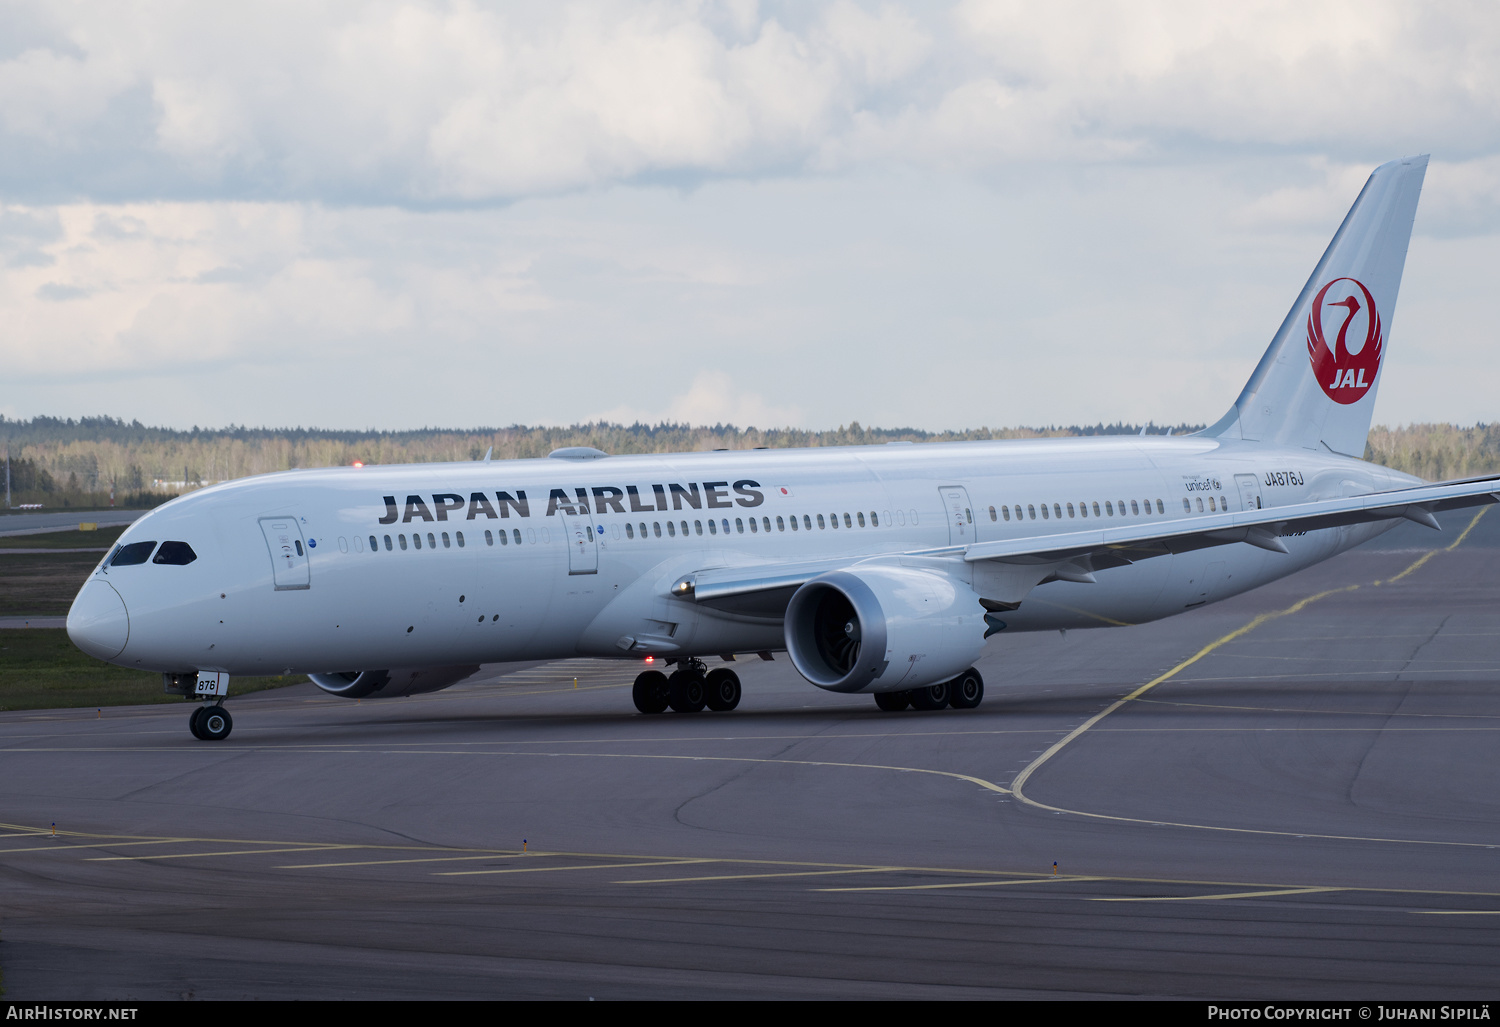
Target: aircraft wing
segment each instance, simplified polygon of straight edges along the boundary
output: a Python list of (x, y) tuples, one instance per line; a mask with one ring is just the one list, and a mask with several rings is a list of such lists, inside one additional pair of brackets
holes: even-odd
[[(1500, 502), (1500, 475), (1254, 510), (1140, 522), (1129, 525), (1009, 539), (878, 556), (870, 559), (943, 560), (969, 579), (989, 608), (1013, 609), (1032, 588), (1047, 580), (1094, 581), (1093, 572), (1158, 556), (1242, 542), (1275, 552), (1288, 552), (1280, 538), (1332, 527), (1403, 518), (1437, 529), (1436, 512)], [(736, 615), (780, 619), (793, 592), (806, 582), (826, 572), (852, 566), (848, 556), (795, 564), (777, 563), (709, 569), (682, 576), (671, 588), (672, 595)]]

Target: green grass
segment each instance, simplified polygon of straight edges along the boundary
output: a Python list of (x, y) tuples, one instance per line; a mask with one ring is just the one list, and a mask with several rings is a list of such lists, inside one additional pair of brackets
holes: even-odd
[(49, 554), (0, 554), (0, 616), (65, 616), (73, 600), (101, 558), (99, 553), (81, 552)]
[[(87, 550), (111, 547), (124, 528), (90, 532), (76, 531), (0, 538), (0, 616), (65, 616), (75, 596), (103, 557), (102, 553)], [(68, 549), (77, 551), (50, 553), (23, 553), (15, 549)]]
[[(118, 667), (89, 657), (73, 646), (64, 629), (0, 629), (0, 710), (79, 708), (185, 702), (182, 697), (163, 693), (161, 674)], [(304, 675), (230, 678), (230, 696), (305, 682)]]

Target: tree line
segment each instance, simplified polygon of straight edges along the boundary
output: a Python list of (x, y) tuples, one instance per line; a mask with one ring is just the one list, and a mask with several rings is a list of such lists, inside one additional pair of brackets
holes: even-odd
[[(339, 465), (477, 461), (491, 450), (495, 459), (542, 457), (563, 446), (591, 446), (613, 454), (865, 445), (896, 441), (929, 442), (1106, 435), (1185, 434), (1202, 429), (1203, 425), (1108, 424), (1029, 427), (932, 432), (909, 428), (870, 428), (855, 422), (827, 431), (710, 426), (591, 423), (563, 427), (517, 426), (463, 430), (428, 428), (404, 431), (342, 431), (311, 428), (276, 428), (168, 429), (107, 417), (72, 419), (40, 417), (19, 420), (0, 417), (0, 450), (10, 456), (12, 504), (39, 503), (49, 506), (107, 506), (112, 488), (117, 506), (149, 506), (202, 485), (280, 470)], [(1500, 471), (1500, 425), (1423, 424), (1392, 428), (1377, 426), (1370, 433), (1365, 458), (1433, 481)]]

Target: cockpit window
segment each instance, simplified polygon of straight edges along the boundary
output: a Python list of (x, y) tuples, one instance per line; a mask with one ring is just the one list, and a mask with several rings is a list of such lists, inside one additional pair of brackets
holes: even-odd
[(120, 546), (109, 564), (114, 567), (136, 565), (145, 563), (156, 546), (156, 541), (143, 541)]
[(196, 554), (188, 543), (179, 541), (167, 541), (162, 543), (152, 562), (156, 564), (177, 565), (187, 565), (197, 559)]

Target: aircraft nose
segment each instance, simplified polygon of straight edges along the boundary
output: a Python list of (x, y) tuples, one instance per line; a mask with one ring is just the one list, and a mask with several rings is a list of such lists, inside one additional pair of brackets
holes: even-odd
[(77, 647), (90, 655), (103, 660), (110, 660), (124, 650), (129, 634), (129, 623), (127, 610), (123, 599), (108, 582), (96, 579), (86, 583), (72, 604), (67, 619), (66, 626), (70, 638)]

